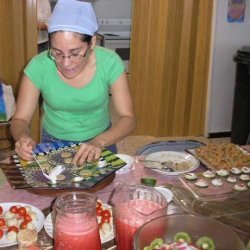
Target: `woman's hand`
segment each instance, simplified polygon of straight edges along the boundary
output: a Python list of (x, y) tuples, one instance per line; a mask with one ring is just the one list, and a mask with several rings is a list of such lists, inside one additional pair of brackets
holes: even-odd
[(74, 157), (73, 162), (74, 164), (81, 165), (85, 162), (89, 162), (94, 161), (99, 159), (102, 152), (102, 145), (94, 141), (89, 141), (89, 142), (81, 144), (80, 148), (79, 148)]
[(33, 158), (32, 153), (33, 155), (33, 149), (34, 149), (36, 144), (34, 140), (32, 138), (28, 137), (21, 137), (15, 144), (15, 150), (19, 157), (23, 159), (24, 160), (32, 160)]

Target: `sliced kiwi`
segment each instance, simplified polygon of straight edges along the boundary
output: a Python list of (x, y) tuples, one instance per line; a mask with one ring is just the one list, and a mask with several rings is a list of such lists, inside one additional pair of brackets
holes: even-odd
[(155, 178), (145, 177), (143, 178), (141, 178), (141, 183), (145, 185), (154, 187), (157, 181)]
[(210, 237), (204, 236), (202, 237), (200, 237), (196, 242), (196, 246), (200, 248), (202, 250), (213, 250), (215, 249), (214, 242)]
[(190, 235), (185, 232), (178, 232), (174, 237), (174, 241), (177, 242), (182, 242), (180, 243), (184, 242), (191, 243), (191, 240), (192, 242)]
[(162, 246), (163, 244), (164, 243), (162, 238), (158, 238), (154, 239), (150, 244), (150, 246), (149, 250), (154, 250), (154, 249)]

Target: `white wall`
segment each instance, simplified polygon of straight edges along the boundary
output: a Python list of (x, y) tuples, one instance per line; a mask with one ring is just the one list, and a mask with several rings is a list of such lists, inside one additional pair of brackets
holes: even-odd
[(245, 21), (242, 23), (227, 23), (227, 10), (228, 0), (217, 0), (215, 21), (213, 57), (212, 64), (211, 87), (210, 91), (209, 106), (207, 124), (207, 133), (214, 133), (231, 131), (231, 125), (235, 78), (236, 64), (233, 60), (234, 53), (243, 46), (250, 46), (250, 0), (246, 0), (246, 4)]

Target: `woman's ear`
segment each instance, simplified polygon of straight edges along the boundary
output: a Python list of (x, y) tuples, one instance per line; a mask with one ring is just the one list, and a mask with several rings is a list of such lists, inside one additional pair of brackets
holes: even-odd
[(91, 39), (90, 45), (90, 49), (93, 49), (95, 47), (96, 43), (96, 35), (94, 35)]

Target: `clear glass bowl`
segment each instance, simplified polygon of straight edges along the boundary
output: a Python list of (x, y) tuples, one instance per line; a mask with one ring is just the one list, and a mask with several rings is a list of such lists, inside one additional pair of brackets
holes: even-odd
[(159, 237), (163, 238), (165, 243), (169, 243), (173, 242), (174, 235), (179, 232), (185, 232), (189, 234), (192, 238), (192, 242), (196, 242), (198, 238), (203, 236), (207, 236), (213, 239), (215, 244), (215, 249), (222, 250), (246, 250), (243, 243), (235, 232), (228, 226), (220, 222), (210, 218), (200, 216), (190, 215), (167, 215), (154, 219), (147, 223), (142, 226), (137, 232), (134, 239), (134, 249), (139, 250), (143, 250), (144, 247), (149, 245), (154, 239)]

